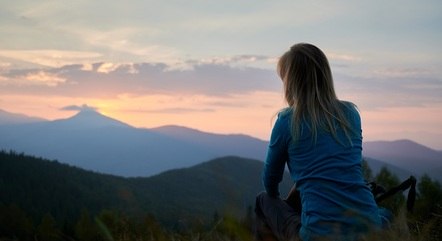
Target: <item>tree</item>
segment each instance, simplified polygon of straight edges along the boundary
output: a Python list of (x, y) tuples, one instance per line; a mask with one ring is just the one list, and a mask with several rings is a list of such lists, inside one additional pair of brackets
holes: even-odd
[(149, 240), (154, 240), (163, 241), (168, 240), (167, 236), (164, 230), (161, 225), (158, 221), (153, 215), (149, 214), (144, 217), (143, 224), (143, 237), (145, 237)]
[(76, 225), (75, 226), (75, 233), (78, 240), (85, 241), (90, 241), (97, 240), (99, 236), (98, 233), (98, 229), (96, 225), (91, 219), (89, 213), (87, 209), (83, 209), (81, 213), (80, 217)]
[(60, 230), (56, 227), (56, 222), (52, 215), (48, 213), (46, 213), (43, 217), (41, 221), (41, 222), (37, 228), (36, 237), (37, 235), (37, 240), (46, 241), (54, 241), (61, 240), (61, 234)]
[(27, 216), (25, 212), (18, 206), (16, 204), (12, 204), (8, 206), (4, 205), (0, 203), (0, 238), (7, 238), (23, 240), (32, 240), (32, 235), (34, 231), (33, 225), (31, 221)]
[(420, 178), (417, 188), (418, 193), (415, 205), (415, 212), (411, 215), (412, 225), (413, 230), (424, 240), (442, 240), (442, 189), (440, 183), (431, 179), (428, 175), (425, 175)]
[(376, 175), (375, 180), (378, 184), (382, 185), (387, 189), (389, 189), (396, 186), (400, 184), (398, 177), (390, 172), (387, 167), (382, 167), (379, 173)]
[(366, 181), (372, 181), (373, 179), (373, 174), (371, 169), (368, 164), (368, 162), (364, 159), (362, 159), (362, 168), (363, 176)]
[(427, 219), (442, 215), (442, 189), (440, 183), (431, 179), (428, 175), (422, 176), (418, 185), (418, 197), (416, 203), (416, 207), (418, 211), (419, 209), (418, 215), (419, 213), (421, 219)]

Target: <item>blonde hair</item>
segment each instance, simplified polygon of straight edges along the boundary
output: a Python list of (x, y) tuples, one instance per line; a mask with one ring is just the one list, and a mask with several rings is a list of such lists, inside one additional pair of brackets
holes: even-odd
[(309, 125), (314, 141), (316, 141), (318, 130), (324, 130), (330, 133), (338, 142), (342, 144), (337, 135), (337, 128), (341, 127), (351, 144), (350, 134), (352, 130), (345, 116), (343, 109), (344, 105), (337, 97), (335, 93), (332, 75), (328, 60), (323, 52), (314, 45), (305, 43), (300, 43), (292, 46), (289, 51), (282, 55), (278, 62), (277, 69), (278, 73), (284, 84), (285, 98), (289, 106), (293, 110), (292, 123), (292, 134), (295, 140), (298, 140), (300, 136), (301, 121), (306, 121)]

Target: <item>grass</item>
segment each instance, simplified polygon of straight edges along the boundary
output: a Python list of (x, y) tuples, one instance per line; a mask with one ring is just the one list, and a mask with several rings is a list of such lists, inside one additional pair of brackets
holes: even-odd
[[(151, 233), (144, 237), (136, 237), (128, 238), (130, 235), (124, 235), (107, 239), (114, 241), (144, 240), (149, 241), (164, 241), (168, 240), (175, 241), (252, 241), (256, 239), (251, 225), (240, 221), (232, 217), (223, 217), (209, 228), (190, 230), (183, 232), (176, 232), (156, 229), (155, 233)], [(397, 216), (389, 229), (378, 232), (368, 234), (359, 241), (440, 241), (442, 237), (441, 223), (442, 218), (435, 216), (435, 218), (426, 223), (421, 223), (411, 222), (407, 217), (406, 212), (400, 212)]]

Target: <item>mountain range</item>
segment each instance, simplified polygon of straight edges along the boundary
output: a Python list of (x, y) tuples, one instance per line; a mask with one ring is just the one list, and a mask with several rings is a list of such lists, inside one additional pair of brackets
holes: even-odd
[[(268, 142), (250, 136), (237, 134), (228, 135), (208, 133), (193, 129), (179, 126), (164, 126), (156, 128), (136, 128), (115, 119), (103, 115), (92, 109), (86, 109), (69, 118), (51, 121), (44, 120), (6, 112), (0, 112), (0, 149), (21, 152), (50, 159), (55, 159), (61, 162), (97, 172), (127, 177), (145, 177), (155, 175), (169, 170), (193, 166), (215, 158), (226, 156), (236, 156), (264, 161)], [(364, 142), (363, 147), (363, 155), (375, 173), (384, 165), (402, 178), (412, 174), (419, 176), (425, 173), (441, 181), (442, 161), (442, 151), (434, 150), (409, 140), (400, 140), (396, 141), (386, 141)], [(10, 121), (12, 116), (20, 116), (19, 121)]]
[(0, 109), (0, 124), (14, 124), (29, 123), (45, 121), (45, 119), (34, 117), (32, 117), (22, 114), (11, 113)]
[(82, 111), (70, 118), (52, 121), (44, 121), (31, 123), (11, 124), (0, 125), (0, 149), (15, 151), (51, 159), (56, 159), (62, 162), (94, 171), (128, 177), (141, 176), (150, 176), (167, 170), (191, 166), (220, 156), (233, 155), (261, 160), (265, 157), (266, 142), (255, 138), (243, 135), (221, 135), (206, 133), (187, 128), (175, 126), (168, 126), (152, 129), (136, 128), (88, 109)]

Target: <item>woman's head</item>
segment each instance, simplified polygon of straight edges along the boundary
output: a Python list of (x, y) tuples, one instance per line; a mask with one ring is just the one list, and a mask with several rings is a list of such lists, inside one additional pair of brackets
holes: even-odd
[(328, 61), (324, 53), (314, 45), (306, 43), (300, 43), (292, 46), (280, 59), (278, 63), (278, 73), (284, 83), (285, 95), (286, 100), (290, 106), (297, 105), (306, 106), (315, 103), (322, 105), (322, 103), (336, 100), (336, 95), (334, 89), (332, 75)]
[(306, 43), (300, 43), (292, 46), (287, 52), (283, 54), (279, 60), (277, 68), (278, 73), (284, 84), (285, 97), (288, 104), (293, 110), (292, 132), (296, 140), (300, 134), (300, 121), (307, 121), (315, 140), (319, 129), (330, 133), (337, 139), (337, 124), (342, 128), (349, 139), (350, 127), (344, 113), (342, 103), (337, 99), (334, 88), (332, 75), (328, 60), (323, 52), (314, 45)]

